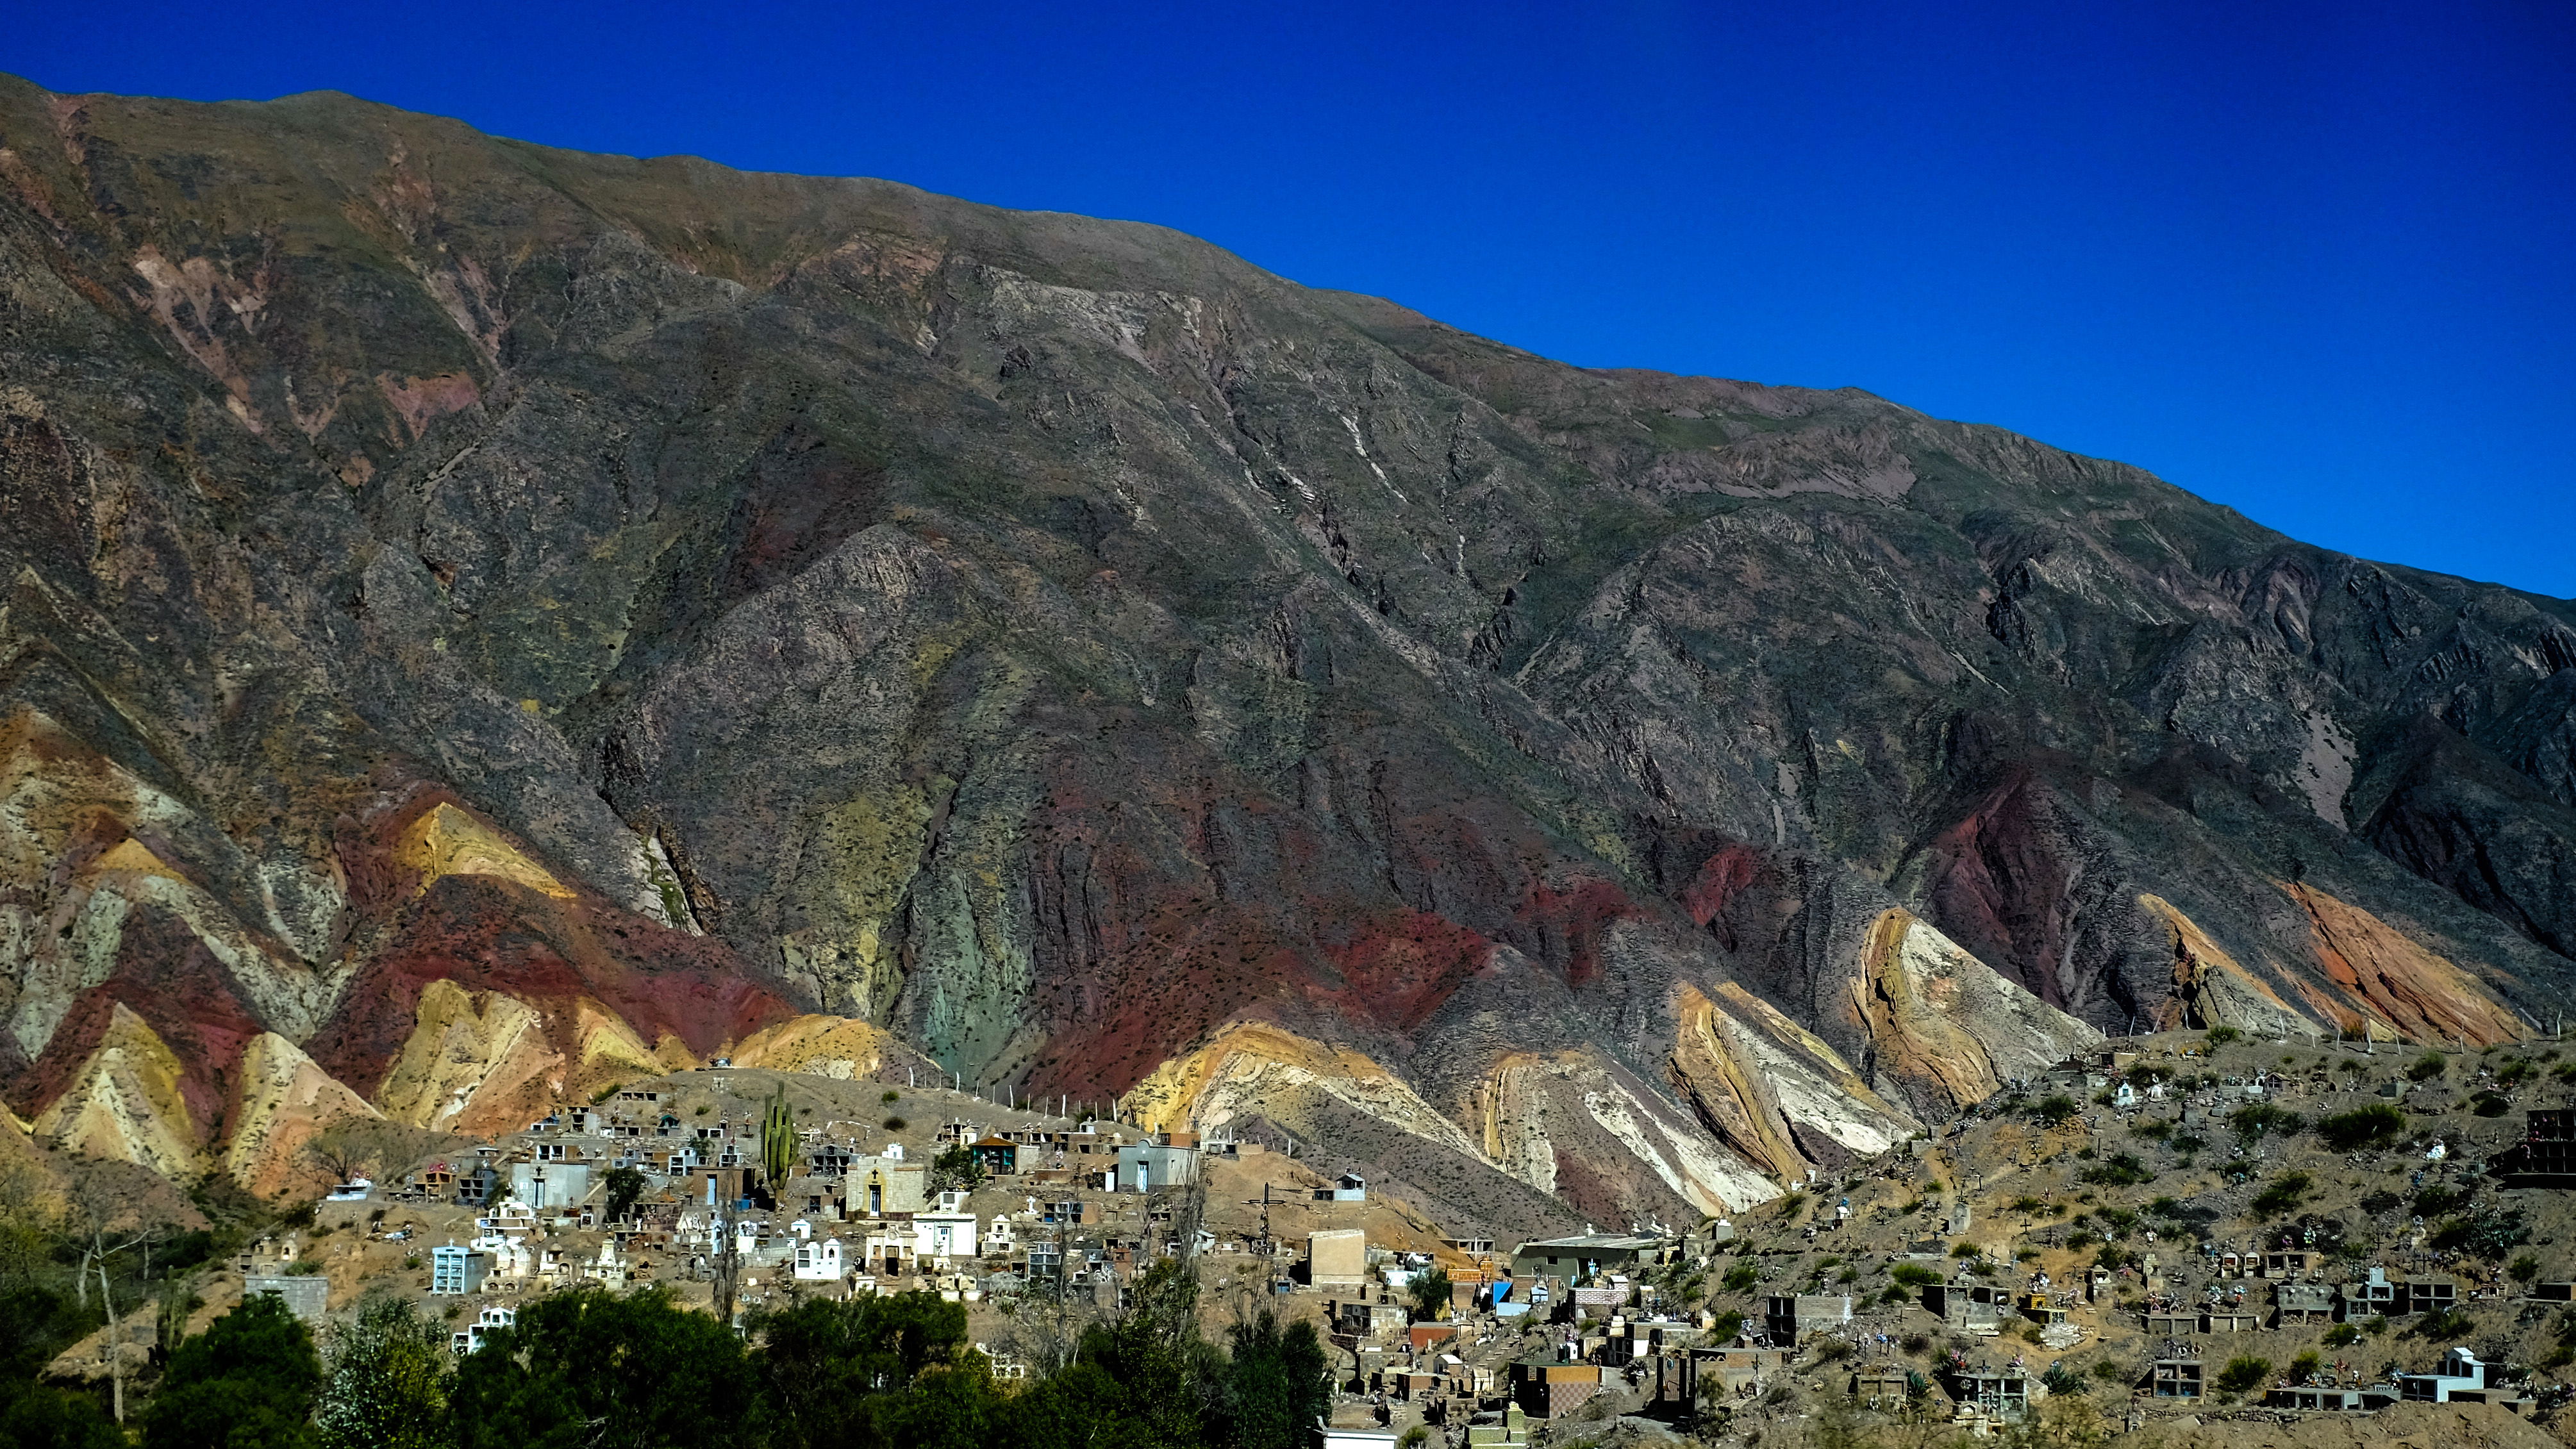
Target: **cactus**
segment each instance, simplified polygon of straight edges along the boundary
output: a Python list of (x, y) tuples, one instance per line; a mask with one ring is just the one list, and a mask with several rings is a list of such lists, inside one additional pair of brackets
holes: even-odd
[(764, 1178), (773, 1192), (783, 1188), (794, 1164), (796, 1138), (783, 1084), (777, 1090), (766, 1109), (760, 1135), (761, 1166)]

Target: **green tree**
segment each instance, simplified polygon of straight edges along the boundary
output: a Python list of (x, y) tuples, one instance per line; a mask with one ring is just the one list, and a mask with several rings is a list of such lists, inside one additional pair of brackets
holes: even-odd
[(87, 1395), (29, 1383), (19, 1388), (5, 1410), (0, 1410), (0, 1445), (10, 1449), (128, 1449), (129, 1439), (94, 1398)]
[(928, 1292), (834, 1301), (809, 1299), (753, 1322), (760, 1344), (750, 1360), (758, 1382), (760, 1426), (769, 1449), (872, 1449), (876, 1446), (971, 1449), (990, 1440), (1003, 1405), (985, 1360), (968, 1346), (966, 1309)]
[(764, 1182), (773, 1194), (783, 1189), (792, 1171), (795, 1160), (796, 1136), (783, 1082), (778, 1086), (765, 1111), (760, 1134), (761, 1165)]
[(449, 1392), (449, 1441), (459, 1449), (735, 1449), (748, 1444), (754, 1385), (740, 1339), (715, 1317), (681, 1308), (659, 1287), (623, 1297), (595, 1287), (556, 1294), (521, 1307), (516, 1325), (494, 1331), (459, 1367)]
[(315, 1442), (310, 1419), (323, 1374), (309, 1333), (275, 1294), (262, 1294), (248, 1299), (175, 1349), (144, 1424), (145, 1449), (309, 1449)]
[(1219, 1408), (1223, 1431), (1216, 1440), (1235, 1449), (1299, 1449), (1312, 1438), (1312, 1425), (1331, 1409), (1332, 1383), (1329, 1359), (1311, 1321), (1282, 1324), (1273, 1308), (1266, 1304), (1227, 1329), (1231, 1358), (1226, 1367)]
[(1162, 1259), (1136, 1281), (1131, 1307), (1117, 1318), (1086, 1330), (1073, 1363), (1020, 1396), (1011, 1419), (1014, 1444), (1022, 1449), (1073, 1449), (1077, 1446), (1114, 1443), (1139, 1449), (1197, 1449), (1206, 1442), (1205, 1422), (1222, 1385), (1223, 1356), (1199, 1335), (1195, 1314), (1199, 1286), (1194, 1269), (1181, 1259)]
[(315, 1417), (321, 1449), (432, 1449), (441, 1443), (440, 1417), (445, 1407), (451, 1359), (445, 1330), (404, 1299), (380, 1298), (363, 1307), (355, 1322), (331, 1333), (327, 1348), (326, 1375)]
[(961, 1143), (945, 1149), (933, 1161), (930, 1168), (928, 1187), (934, 1193), (952, 1188), (961, 1188), (971, 1191), (980, 1186), (983, 1179), (983, 1172), (970, 1150)]
[(1435, 1267), (1413, 1276), (1407, 1288), (1413, 1321), (1435, 1322), (1447, 1318), (1452, 1306), (1452, 1281), (1444, 1269)]
[(607, 1220), (612, 1223), (625, 1220), (633, 1211), (648, 1184), (644, 1174), (630, 1165), (611, 1168), (605, 1178)]

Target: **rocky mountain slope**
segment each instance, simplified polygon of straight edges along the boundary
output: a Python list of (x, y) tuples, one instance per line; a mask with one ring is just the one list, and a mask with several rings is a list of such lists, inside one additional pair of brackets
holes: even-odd
[(219, 1163), (271, 1183), (312, 1122), (359, 1109), (453, 1131), (517, 1125), (538, 1102), (722, 1053), (849, 1074), (901, 1069), (1331, 1138), (1428, 1198), (1669, 1221), (1770, 1194), (1772, 1180), (1876, 1149), (2109, 1029), (2186, 1023), (2491, 1042), (2525, 1033), (2568, 981), (2576, 918), (2576, 626), (2568, 604), (2308, 549), (2136, 471), (1866, 396), (1556, 365), (1372, 299), (1301, 288), (1168, 230), (975, 206), (900, 186), (551, 151), (329, 94), (220, 106), (50, 94), (14, 79), (0, 86), (0, 1072), (9, 1106), (50, 1140), (183, 1173)]

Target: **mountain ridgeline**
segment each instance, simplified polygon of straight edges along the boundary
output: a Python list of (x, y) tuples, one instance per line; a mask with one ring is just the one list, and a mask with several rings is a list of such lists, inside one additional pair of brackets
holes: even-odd
[(7, 79), (0, 106), (0, 1089), (40, 1142), (279, 1191), (299, 1185), (294, 1147), (335, 1114), (489, 1132), (626, 1077), (715, 1058), (858, 1077), (911, 1070), (1125, 1108), (1147, 1124), (1279, 1129), (1465, 1223), (1502, 1230), (1712, 1214), (1896, 1141), (2104, 1033), (2184, 1024), (2491, 1044), (2553, 1026), (2576, 954), (2576, 614), (2567, 603), (2308, 548), (2128, 467), (1843, 392), (1560, 366), (1370, 298), (1300, 287), (1169, 230), (976, 206), (901, 186), (552, 151), (328, 93), (224, 106), (53, 94)]

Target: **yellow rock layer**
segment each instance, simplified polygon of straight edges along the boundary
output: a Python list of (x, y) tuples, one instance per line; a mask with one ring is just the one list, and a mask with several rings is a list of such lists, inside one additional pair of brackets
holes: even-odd
[(500, 993), (484, 993), (480, 1001), (453, 981), (432, 981), (422, 992), (413, 1030), (375, 1099), (387, 1118), (418, 1127), (468, 1131), (525, 1126), (520, 1103), (544, 1100), (548, 1082), (560, 1080), (564, 1061), (546, 1040), (542, 1016), (528, 1005)]
[[(2182, 911), (2157, 895), (2141, 894), (2138, 904), (2165, 924), (2174, 963), (2175, 995), (2160, 1007), (2153, 1024), (2159, 1029), (2172, 1029), (2186, 1025), (2185, 1015), (2196, 1013), (2201, 1025), (2225, 1025), (2258, 1032), (2303, 1035), (2313, 1030), (2315, 1023), (2280, 997), (2278, 993), (2219, 946)], [(2357, 1021), (2347, 1029), (2362, 1029)]]
[(444, 801), (414, 820), (397, 843), (395, 857), (402, 865), (419, 873), (421, 889), (448, 875), (481, 875), (509, 880), (554, 897), (569, 898), (575, 893), (501, 834)]
[(1475, 1088), (1468, 1114), (1484, 1156), (1505, 1173), (1546, 1193), (1555, 1192), (1557, 1158), (1548, 1130), (1548, 1081), (1564, 1064), (1527, 1053), (1511, 1053), (1500, 1058)]
[(60, 1149), (98, 1158), (136, 1163), (176, 1180), (186, 1180), (195, 1170), (200, 1145), (179, 1086), (183, 1070), (175, 1055), (137, 1014), (118, 1002), (100, 1042), (70, 1088), (40, 1113), (33, 1127), (37, 1137)]
[(1881, 1070), (1914, 1081), (1935, 1084), (1954, 1106), (1966, 1106), (1994, 1093), (2005, 1078), (2031, 1074), (2070, 1050), (2100, 1042), (2102, 1034), (2039, 1001), (1904, 909), (1884, 911), (1869, 928), (1850, 1002), (1872, 1042)]
[(891, 1034), (871, 1023), (853, 1018), (809, 1014), (766, 1028), (741, 1043), (729, 1054), (736, 1066), (816, 1074), (842, 1080), (861, 1080), (873, 1075), (887, 1063), (897, 1043)]
[(302, 1150), (317, 1132), (335, 1120), (351, 1117), (376, 1119), (381, 1115), (350, 1089), (331, 1077), (286, 1038), (272, 1032), (259, 1034), (246, 1046), (240, 1068), (240, 1095), (232, 1136), (220, 1162), (228, 1176), (261, 1197), (314, 1184), (314, 1169), (302, 1159)]
[(1202, 1047), (1161, 1065), (1122, 1099), (1134, 1118), (1149, 1130), (1220, 1127), (1238, 1111), (1299, 1090), (1318, 1090), (1360, 1111), (1415, 1135), (1475, 1157), (1477, 1149), (1458, 1125), (1423, 1101), (1411, 1088), (1369, 1057), (1320, 1043), (1268, 1024), (1237, 1022), (1222, 1029)]
[[(1780, 1190), (1756, 1162), (1710, 1133), (1705, 1124), (1596, 1051), (1582, 1049), (1548, 1055), (1514, 1054), (1499, 1059), (1474, 1092), (1466, 1114), (1495, 1167), (1543, 1192), (1555, 1192), (1562, 1168), (1571, 1163), (1613, 1191), (1654, 1178), (1701, 1214), (1716, 1215), (1777, 1196)], [(1773, 1115), (1775, 1149), (1791, 1162), (1800, 1161)]]
[(90, 869), (94, 873), (117, 871), (178, 881), (183, 879), (138, 839), (129, 837), (92, 862)]
[(1919, 1127), (1907, 1112), (1883, 1100), (1827, 1042), (1807, 1031), (1776, 1008), (1734, 981), (1719, 983), (1716, 993), (1738, 1018), (1749, 1018), (1776, 1040), (1797, 1047), (1826, 1079), (1866, 1108), (1884, 1113), (1909, 1127)]
[(0, 1205), (31, 1212), (39, 1220), (68, 1210), (62, 1173), (48, 1161), (33, 1139), (30, 1127), (5, 1108), (0, 1108)]
[(578, 1050), (577, 1086), (585, 1087), (608, 1078), (636, 1074), (658, 1075), (668, 1069), (652, 1047), (647, 1046), (631, 1025), (596, 1001), (586, 999), (576, 1004), (574, 1029)]
[(1672, 1060), (1673, 1074), (1700, 1114), (1724, 1143), (1763, 1171), (1777, 1177), (1804, 1170), (1805, 1158), (1796, 1148), (1780, 1106), (1759, 1071), (1748, 1070), (1736, 1034), (1743, 1028), (1694, 986), (1684, 984), (1678, 988), (1679, 1025)]
[(2359, 1010), (2375, 1014), (2409, 1039), (2491, 1045), (2523, 1039), (2525, 1025), (2466, 970), (2426, 949), (2400, 930), (2367, 911), (2302, 883), (2276, 883), (2307, 912), (2315, 957), (2329, 978)]
[(1905, 1074), (1937, 1081), (1955, 1104), (1965, 1105), (1991, 1094), (2001, 1085), (1980, 1042), (1949, 1018), (1959, 990), (1954, 973), (1910, 971), (1905, 948), (1917, 921), (1902, 910), (1888, 910), (1873, 923), (1865, 944), (1862, 976), (1855, 985), (1861, 1015), (1882, 1058)]

